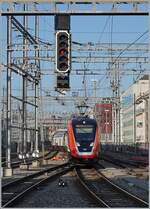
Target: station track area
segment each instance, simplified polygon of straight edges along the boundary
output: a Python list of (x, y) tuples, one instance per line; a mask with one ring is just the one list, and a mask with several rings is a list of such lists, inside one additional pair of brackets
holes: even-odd
[(105, 155), (102, 159), (111, 163), (115, 164), (117, 166), (124, 168), (140, 168), (140, 167), (142, 168), (148, 166), (148, 163), (144, 162), (139, 162), (133, 161), (126, 159), (121, 159), (121, 160), (117, 158), (113, 158), (115, 157)]
[(108, 179), (99, 171), (95, 168), (83, 169), (78, 168), (76, 169), (76, 173), (77, 175), (79, 180), (87, 192), (98, 202), (100, 207), (144, 207), (148, 208), (148, 203), (128, 192), (124, 190), (120, 187), (112, 182)]
[[(18, 159), (17, 157), (13, 159), (12, 164), (11, 162), (11, 167), (13, 168), (17, 168), (22, 164), (30, 165), (32, 162), (36, 160), (41, 161), (44, 159), (44, 160), (48, 160), (52, 158), (56, 155), (57, 155), (58, 151), (52, 151), (48, 152), (44, 153), (44, 154), (43, 156), (42, 152), (38, 158), (34, 158), (32, 157), (28, 159), (23, 160), (22, 158), (22, 160), (18, 160)], [(2, 167), (5, 167), (7, 162), (8, 161), (3, 161), (2, 163)]]
[[(19, 198), (15, 199), (4, 205), (6, 207), (14, 207), (18, 208), (27, 207), (33, 208), (31, 207), (82, 207), (80, 206), (87, 207), (98, 207), (98, 204), (93, 201), (87, 194), (84, 194), (83, 189), (77, 180), (74, 170), (73, 169), (77, 166), (74, 164), (66, 163), (66, 165), (64, 164), (60, 166), (55, 166), (49, 170), (46, 174), (41, 175), (40, 176), (35, 174), (34, 178), (25, 179), (25, 183), (24, 181), (22, 181), (23, 189), (22, 187), (23, 191), (20, 195), (19, 193)], [(13, 188), (12, 186), (10, 189), (4, 191), (6, 192), (7, 191), (11, 192)], [(26, 185), (27, 189), (23, 187)], [(45, 180), (43, 179), (43, 175), (44, 175)], [(32, 182), (32, 185), (29, 184)], [(27, 185), (25, 184), (28, 184), (28, 188)]]
[(100, 160), (98, 164), (99, 168), (102, 168), (101, 171), (104, 175), (116, 184), (131, 193), (144, 200), (144, 201), (148, 201), (149, 197), (149, 186), (148, 188), (149, 180), (149, 168), (146, 166), (139, 167), (122, 164), (120, 163), (122, 162), (117, 163), (117, 160), (115, 161), (111, 160)]
[(2, 207), (8, 207), (13, 206), (18, 203), (18, 201), (28, 193), (41, 185), (49, 181), (53, 178), (55, 178), (60, 175), (64, 174), (64, 173), (69, 171), (69, 170), (73, 169), (74, 166), (69, 163), (67, 163), (53, 167), (48, 168), (43, 170), (27, 176), (2, 186)]
[[(48, 167), (49, 166), (51, 166), (59, 164), (59, 162), (55, 161), (52, 161), (58, 156), (60, 156), (60, 152), (56, 151), (51, 151), (53, 152), (49, 152), (45, 153), (44, 158), (41, 156), (37, 159), (33, 159), (29, 160), (29, 162), (26, 161), (25, 164), (19, 162), (14, 165), (17, 165), (13, 167), (13, 176), (8, 176), (10, 177), (4, 176), (3, 175), (2, 181), (2, 185), (6, 184), (4, 183), (9, 183), (13, 182), (13, 181), (24, 177), (34, 173), (37, 171), (40, 171)], [(61, 162), (60, 161), (60, 165), (61, 164), (68, 161), (66, 160)], [(38, 162), (38, 165), (33, 163)], [(26, 166), (24, 168), (24, 165), (28, 165)], [(62, 153), (61, 154), (62, 156)]]
[(131, 167), (130, 162), (128, 165), (128, 162), (124, 163), (125, 162), (121, 162), (121, 160), (114, 159), (108, 158), (110, 159), (104, 158), (102, 158), (104, 159), (99, 161), (101, 166), (105, 168), (106, 168), (110, 169), (109, 168), (113, 169), (117, 171), (118, 170), (122, 171), (127, 174), (130, 175), (136, 176), (138, 178), (145, 178), (143, 179), (148, 180), (149, 174), (148, 170), (149, 170), (148, 166), (140, 166), (132, 165)]
[[(13, 176), (9, 183), (9, 178), (2, 178), (2, 207), (11, 207), (20, 208), (25, 207), (30, 208), (41, 207), (39, 208), (48, 207), (54, 207), (58, 208), (71, 207), (85, 207), (89, 208), (90, 207), (94, 208), (101, 207), (148, 207), (147, 195), (145, 200), (141, 198), (133, 192), (127, 191), (125, 195), (120, 188), (125, 188), (117, 184), (116, 177), (121, 176), (124, 178), (126, 174), (129, 170), (118, 165), (115, 165), (111, 162), (101, 160), (97, 163), (92, 165), (84, 164), (79, 164), (67, 161), (65, 153), (59, 152), (54, 155), (50, 157), (49, 153), (45, 159), (47, 163), (36, 168), (30, 166), (28, 170), (20, 170), (16, 168), (17, 175)], [(113, 186), (109, 184), (109, 181), (113, 182)], [(106, 181), (104, 176), (109, 179), (110, 180)], [(126, 182), (127, 187), (129, 182)], [(135, 198), (133, 194), (137, 196)]]
[(107, 151), (103, 151), (102, 154), (102, 159), (113, 163), (123, 168), (130, 167), (132, 168), (137, 167), (145, 167), (149, 165), (149, 161), (148, 156), (138, 156), (133, 154), (131, 155), (123, 153), (113, 152)]

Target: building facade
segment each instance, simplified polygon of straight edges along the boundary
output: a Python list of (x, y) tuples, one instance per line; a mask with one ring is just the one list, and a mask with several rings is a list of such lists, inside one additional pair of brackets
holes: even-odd
[(95, 106), (94, 110), (96, 118), (98, 123), (100, 134), (100, 140), (102, 144), (111, 143), (112, 143), (112, 104), (110, 103), (102, 103), (100, 104), (95, 104)]
[(143, 77), (127, 89), (121, 96), (121, 143), (126, 144), (139, 144), (142, 146), (147, 146), (148, 144), (148, 113), (149, 87), (149, 83), (148, 76), (143, 76)]
[(136, 103), (136, 143), (138, 143), (146, 148), (148, 148), (148, 105), (149, 93), (150, 92), (146, 91), (143, 93), (138, 95), (136, 98), (135, 105)]

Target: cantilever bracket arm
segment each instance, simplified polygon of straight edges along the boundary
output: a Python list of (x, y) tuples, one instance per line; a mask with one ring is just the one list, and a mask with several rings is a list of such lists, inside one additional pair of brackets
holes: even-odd
[(22, 25), (15, 17), (11, 16), (11, 21), (14, 26), (28, 39), (31, 44), (38, 44), (38, 43), (35, 39)]

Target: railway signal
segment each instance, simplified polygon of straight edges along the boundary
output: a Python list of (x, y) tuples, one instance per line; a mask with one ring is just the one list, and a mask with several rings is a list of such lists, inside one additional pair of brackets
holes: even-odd
[(70, 88), (70, 84), (69, 79), (70, 81), (69, 77), (69, 73), (63, 74), (65, 75), (57, 73), (57, 88), (60, 89), (69, 89)]
[(61, 31), (57, 31), (56, 34), (56, 68), (57, 72), (62, 73), (68, 73), (66, 72), (70, 71), (70, 35), (67, 30), (63, 30)]

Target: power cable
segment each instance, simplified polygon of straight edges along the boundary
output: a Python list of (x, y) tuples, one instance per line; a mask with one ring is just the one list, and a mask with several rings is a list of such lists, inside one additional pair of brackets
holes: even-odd
[(146, 34), (148, 33), (148, 30), (146, 31), (139, 37), (134, 41), (128, 45), (125, 49), (124, 48), (116, 58), (114, 62), (112, 62), (112, 65), (114, 65), (118, 59), (124, 52), (138, 41)]
[[(98, 40), (98, 44), (100, 44), (101, 40), (105, 30), (110, 19), (110, 16), (107, 18), (102, 31)], [(86, 67), (84, 63), (84, 69), (89, 67), (90, 61), (92, 57), (90, 53), (86, 60), (86, 64), (87, 62), (88, 64)], [(87, 75), (84, 75), (84, 83), (85, 81), (85, 76)], [(94, 54), (97, 52), (92, 53)]]

